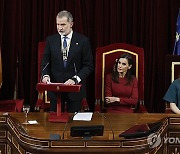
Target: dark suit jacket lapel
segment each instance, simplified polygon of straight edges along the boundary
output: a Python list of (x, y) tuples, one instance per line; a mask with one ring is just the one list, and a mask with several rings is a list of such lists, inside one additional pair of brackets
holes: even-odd
[(73, 56), (76, 52), (76, 49), (79, 44), (78, 39), (78, 38), (75, 32), (73, 32), (73, 33), (70, 46), (69, 51), (67, 62), (67, 66), (69, 64)]
[[(55, 40), (54, 38), (54, 43), (56, 46), (57, 52), (57, 56), (60, 57), (60, 62), (63, 64), (63, 61), (61, 47), (61, 37), (58, 33)], [(59, 55), (60, 53), (60, 56)]]

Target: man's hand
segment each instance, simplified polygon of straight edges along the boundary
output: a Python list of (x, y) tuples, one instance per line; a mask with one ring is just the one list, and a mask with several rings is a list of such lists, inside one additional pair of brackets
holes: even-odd
[(75, 83), (72, 79), (68, 79), (64, 84), (69, 85), (75, 85)]
[(47, 77), (47, 76), (43, 78), (42, 81), (42, 82), (47, 84), (50, 83), (50, 77)]

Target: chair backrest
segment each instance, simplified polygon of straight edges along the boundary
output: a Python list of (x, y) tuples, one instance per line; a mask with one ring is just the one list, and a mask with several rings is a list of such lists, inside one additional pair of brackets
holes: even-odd
[[(180, 56), (176, 55), (166, 55), (165, 73), (165, 91), (167, 91), (170, 85), (173, 81), (179, 77), (180, 69)], [(171, 109), (170, 108), (170, 104), (167, 102), (166, 101), (165, 108), (165, 113), (173, 113)]]
[(46, 42), (47, 41), (41, 41), (43, 42), (39, 42), (38, 45), (38, 81), (40, 81), (41, 77), (41, 64), (43, 55)]
[[(47, 91), (44, 92), (46, 93), (39, 93), (38, 95), (38, 99), (36, 103), (35, 110), (39, 110), (39, 108), (40, 108), (46, 111), (47, 110), (49, 110), (50, 106), (50, 102), (47, 96)], [(41, 66), (42, 58), (43, 56), (46, 43), (46, 41), (41, 41), (43, 42), (38, 42), (38, 63), (37, 61), (38, 67), (37, 65), (38, 69), (38, 82), (42, 81), (41, 80), (42, 73), (41, 72)]]
[(120, 55), (124, 53), (130, 53), (134, 60), (135, 70), (135, 74), (138, 80), (138, 86), (139, 100), (144, 100), (144, 49), (133, 45), (122, 43), (114, 43), (116, 44), (112, 44), (102, 47), (98, 47), (96, 50), (96, 56), (95, 75), (95, 96), (96, 100), (99, 100), (99, 98), (102, 102), (102, 109), (104, 106), (104, 88), (106, 75), (112, 72), (113, 67), (116, 59), (120, 57)]

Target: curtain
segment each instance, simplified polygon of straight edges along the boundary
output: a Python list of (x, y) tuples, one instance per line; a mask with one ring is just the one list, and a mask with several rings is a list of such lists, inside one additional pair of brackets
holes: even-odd
[[(55, 19), (58, 12), (65, 9), (71, 12), (74, 18), (74, 23), (73, 30), (83, 34), (90, 38), (93, 54), (95, 59), (96, 48), (113, 43), (120, 42), (132, 44), (144, 48), (145, 54), (145, 104), (149, 112), (164, 112), (165, 103), (162, 99), (165, 92), (165, 54), (172, 54), (175, 37), (177, 15), (180, 5), (180, 0), (93, 0), (12, 0), (1, 0), (0, 11), (0, 40), (2, 60), (3, 82), (0, 95), (0, 99), (24, 98), (26, 103), (30, 103), (33, 109), (37, 99), (36, 85), (38, 81), (37, 68), (37, 45), (39, 41), (44, 41), (48, 35), (56, 33), (56, 24)], [(88, 95), (87, 97), (92, 107), (94, 103), (94, 73), (91, 74), (87, 81), (87, 91)]]

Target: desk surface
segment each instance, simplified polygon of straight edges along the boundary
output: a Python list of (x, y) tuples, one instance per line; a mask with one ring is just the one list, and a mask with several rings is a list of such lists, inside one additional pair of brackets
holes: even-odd
[[(47, 151), (47, 147), (51, 148), (53, 153), (54, 148), (51, 147), (56, 147), (56, 153), (59, 148), (65, 147), (64, 150), (76, 150), (71, 147), (76, 147), (78, 151), (83, 148), (85, 149), (85, 152), (93, 150), (97, 150), (101, 147), (107, 148), (107, 152), (112, 150), (107, 147), (112, 147), (116, 151), (122, 150), (126, 151), (128, 149), (133, 151), (133, 149), (145, 149), (141, 144), (147, 145), (147, 139), (138, 139), (138, 141), (132, 140), (127, 140), (123, 138), (119, 138), (119, 134), (131, 127), (137, 124), (141, 124), (150, 123), (156, 122), (164, 118), (165, 123), (164, 124), (164, 128), (161, 129), (161, 133), (166, 130), (166, 126), (169, 124), (168, 117), (172, 118), (170, 122), (175, 123), (180, 123), (180, 116), (173, 114), (151, 114), (147, 113), (137, 114), (136, 113), (130, 114), (123, 114), (111, 113), (104, 114), (94, 113), (91, 122), (75, 121), (70, 121), (68, 124), (64, 123), (54, 123), (48, 122), (48, 117), (49, 113), (38, 113), (34, 112), (28, 114), (28, 120), (37, 120), (38, 124), (33, 125), (27, 124), (29, 125), (23, 125), (23, 128), (27, 130), (26, 133), (23, 131), (19, 133), (18, 131), (14, 131), (17, 136), (20, 140), (24, 142), (24, 140), (31, 145), (36, 144), (39, 146), (42, 146), (41, 151), (44, 147)], [(71, 126), (76, 126), (79, 125), (104, 125), (104, 136), (94, 137), (89, 141), (85, 141), (81, 138), (74, 138), (70, 137), (70, 130), (69, 132)], [(25, 120), (25, 116), (24, 113), (10, 113), (10, 117), (9, 117), (4, 121), (14, 130), (15, 125), (22, 126), (22, 124)], [(64, 139), (57, 142), (50, 141), (50, 134), (58, 134), (62, 137), (64, 131)], [(0, 123), (3, 123), (4, 116), (0, 112)], [(112, 130), (114, 133), (114, 141), (113, 139), (113, 135)], [(174, 119), (175, 117), (176, 121), (173, 121)], [(137, 146), (132, 144), (138, 144)], [(91, 147), (88, 150), (87, 147)], [(132, 148), (127, 148), (129, 147), (134, 147)], [(100, 151), (102, 152), (102, 148)], [(100, 141), (107, 141), (103, 142)]]
[[(91, 121), (72, 121), (68, 123), (66, 129), (65, 134), (65, 139), (72, 139), (69, 135), (69, 131), (71, 126), (84, 125), (100, 125), (100, 124), (104, 125), (104, 132), (105, 132), (103, 137), (94, 137), (97, 139), (112, 139), (112, 130), (114, 131), (115, 139), (119, 139), (119, 134), (131, 127), (137, 124), (142, 124), (154, 122), (160, 120), (169, 116), (176, 116), (173, 114), (174, 115), (168, 114), (150, 114), (146, 113), (144, 114), (120, 114), (114, 113), (108, 114), (102, 114), (94, 113)], [(28, 120), (37, 120), (38, 124), (30, 125), (31, 124), (25, 125), (23, 125), (26, 130), (27, 128), (27, 132), (28, 136), (29, 136), (41, 139), (49, 139), (51, 133), (52, 134), (59, 134), (61, 137), (65, 127), (65, 123), (56, 123), (48, 122), (48, 117), (49, 113), (40, 113), (34, 112), (28, 114)], [(23, 113), (10, 113), (10, 117), (11, 115), (17, 123), (22, 124), (25, 120), (25, 114)]]

